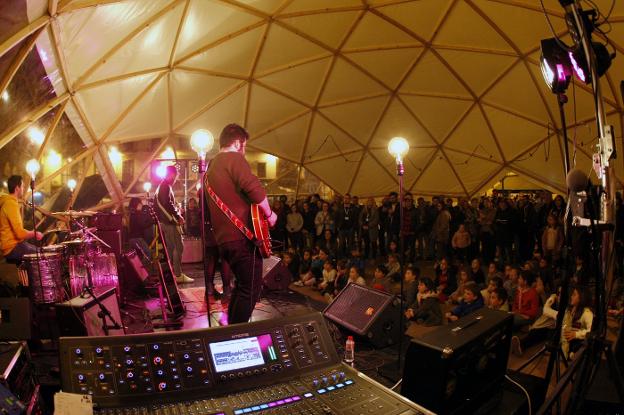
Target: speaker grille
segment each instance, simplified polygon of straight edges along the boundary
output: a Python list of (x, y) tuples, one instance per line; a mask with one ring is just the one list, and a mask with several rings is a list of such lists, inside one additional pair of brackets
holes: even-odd
[(324, 310), (324, 315), (331, 320), (351, 330), (357, 334), (363, 336), (367, 334), (371, 325), (384, 309), (393, 299), (392, 295), (373, 289), (355, 284), (351, 283), (345, 287), (328, 307)]

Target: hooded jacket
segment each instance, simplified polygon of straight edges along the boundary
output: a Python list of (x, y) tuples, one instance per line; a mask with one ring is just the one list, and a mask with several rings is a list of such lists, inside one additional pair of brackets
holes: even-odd
[(18, 201), (14, 195), (9, 194), (0, 196), (0, 247), (3, 255), (7, 255), (14, 249), (16, 245), (29, 237), (29, 232), (24, 229)]

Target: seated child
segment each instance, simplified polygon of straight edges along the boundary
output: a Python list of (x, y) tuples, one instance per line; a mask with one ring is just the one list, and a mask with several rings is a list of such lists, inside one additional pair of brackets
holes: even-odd
[(449, 321), (456, 321), (460, 318), (465, 316), (483, 307), (484, 305), (480, 290), (474, 282), (466, 284), (464, 288), (464, 295), (462, 301), (446, 315)]
[(409, 305), (405, 313), (405, 317), (413, 322), (427, 326), (442, 325), (442, 312), (437, 294), (434, 290), (434, 283), (430, 278), (424, 277), (419, 279), (418, 286), (418, 292), (415, 303)]

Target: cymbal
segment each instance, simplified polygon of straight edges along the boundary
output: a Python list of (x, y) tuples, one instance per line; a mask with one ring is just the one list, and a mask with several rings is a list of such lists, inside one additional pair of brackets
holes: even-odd
[(52, 233), (59, 232), (70, 232), (66, 229), (60, 228), (56, 228), (47, 230), (46, 231), (42, 233), (45, 235)]
[(94, 215), (98, 212), (90, 211), (81, 211), (69, 210), (67, 211), (57, 212), (53, 212), (52, 215), (60, 216), (79, 217), (89, 217)]
[(70, 233), (71, 236), (81, 235), (92, 232), (96, 231), (98, 229), (95, 227), (89, 227), (91, 228), (80, 229), (76, 231)]

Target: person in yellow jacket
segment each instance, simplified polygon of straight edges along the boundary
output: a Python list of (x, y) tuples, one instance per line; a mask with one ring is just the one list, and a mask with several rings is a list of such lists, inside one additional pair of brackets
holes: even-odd
[(20, 213), (18, 201), (22, 196), (23, 192), (23, 178), (18, 175), (14, 175), (9, 178), (7, 182), (9, 194), (0, 196), (0, 248), (4, 257), (8, 262), (20, 264), (24, 255), (36, 252), (36, 247), (25, 240), (35, 238), (39, 241), (43, 236), (39, 231), (29, 231), (24, 229), (22, 219)]

